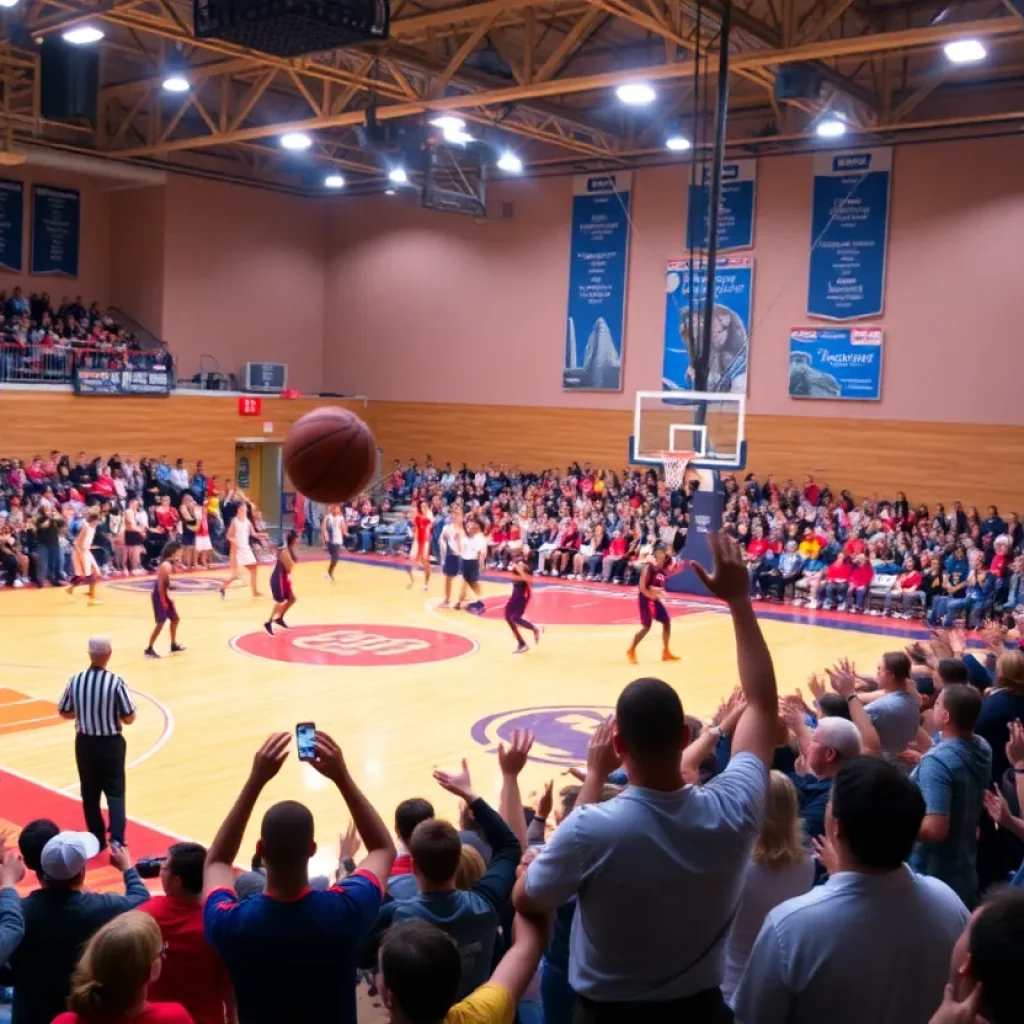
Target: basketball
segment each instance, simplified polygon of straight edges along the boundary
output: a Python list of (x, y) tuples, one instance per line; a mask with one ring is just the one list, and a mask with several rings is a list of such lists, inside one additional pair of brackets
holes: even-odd
[(338, 407), (323, 407), (309, 412), (294, 423), (284, 442), (283, 455), (287, 473), (296, 490), (309, 499), (328, 504), (344, 502), (361, 493), (372, 480), (376, 467), (377, 454), (375, 439), (369, 427), (352, 412)]

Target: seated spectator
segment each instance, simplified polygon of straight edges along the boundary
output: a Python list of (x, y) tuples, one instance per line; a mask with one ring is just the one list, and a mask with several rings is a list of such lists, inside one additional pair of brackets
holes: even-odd
[[(752, 609), (744, 557), (736, 542), (722, 535), (710, 534), (715, 566), (713, 573), (694, 567), (709, 590), (729, 605), (736, 634), (739, 670), (747, 705), (732, 739), (733, 757), (724, 772), (700, 789), (684, 785), (680, 758), (690, 734), (677, 693), (657, 679), (636, 679), (619, 696), (614, 722), (596, 732), (586, 778), (574, 812), (561, 824), (515, 885), (514, 904), (520, 912), (533, 913), (556, 909), (576, 894), (577, 908), (571, 935), (570, 983), (580, 998), (574, 1021), (673, 1019), (728, 1020), (719, 987), (723, 979), (725, 942), (753, 843), (759, 833), (778, 722), (777, 694), (771, 660)], [(607, 803), (595, 804), (605, 779), (622, 760), (632, 785)]]
[(204, 872), (204, 921), (206, 938), (223, 958), (235, 990), (240, 1024), (278, 1024), (282, 1021), (329, 1021), (351, 1024), (356, 1022), (355, 971), (357, 950), (373, 923), (394, 858), (394, 847), (384, 823), (353, 781), (337, 744), (326, 734), (316, 731), (314, 768), (337, 786), (368, 853), (354, 873), (326, 892), (311, 891), (308, 882), (308, 861), (315, 852), (312, 815), (303, 805), (289, 800), (273, 805), (263, 817), (257, 850), (267, 867), (267, 891), (240, 902), (233, 889), (234, 863), (256, 800), (287, 758), (291, 735), (281, 732), (269, 738), (256, 755), (249, 778), (210, 847)]
[(431, 820), (435, 817), (434, 807), (426, 800), (421, 798), (412, 798), (401, 802), (395, 810), (395, 832), (398, 838), (398, 854), (395, 859), (391, 874), (387, 882), (387, 892), (396, 900), (410, 898), (416, 895), (418, 888), (413, 868), (413, 864), (409, 849), (413, 832), (422, 821)]
[(381, 946), (378, 971), (381, 1000), (392, 1024), (504, 1024), (514, 1019), (517, 1005), (532, 981), (547, 939), (546, 918), (515, 915), (512, 943), (488, 981), (459, 1002), (457, 993), (463, 988), (461, 953), (454, 939), (435, 925), (423, 920), (410, 920), (391, 928)]
[(813, 860), (803, 845), (797, 792), (792, 782), (782, 772), (771, 770), (763, 824), (745, 872), (739, 905), (729, 934), (722, 994), (726, 1002), (731, 1004), (754, 942), (768, 912), (786, 900), (806, 893), (812, 887), (815, 872)]
[[(866, 554), (862, 553), (855, 556), (853, 567), (850, 574), (849, 601), (851, 611), (860, 612), (865, 612), (865, 602), (874, 579), (874, 569)], [(842, 611), (846, 606), (845, 600), (839, 607)]]
[(73, 977), (68, 1002), (69, 1011), (56, 1016), (53, 1024), (178, 1024), (192, 1024), (192, 1018), (182, 1006), (172, 1002), (150, 1002), (149, 997), (162, 972), (164, 951), (159, 928), (151, 918), (136, 911), (131, 911), (105, 924), (85, 946)]
[(739, 986), (735, 1004), (737, 1018), (747, 1024), (773, 1024), (827, 1021), (831, 1024), (925, 1024), (942, 1001), (948, 960), (969, 916), (961, 901), (942, 881), (914, 874), (906, 865), (925, 813), (924, 801), (916, 787), (894, 766), (878, 758), (863, 757), (844, 767), (835, 777), (827, 820), (826, 862), (831, 878), (823, 885), (768, 912)]
[[(915, 606), (919, 606), (924, 611), (926, 607), (926, 594), (922, 587), (923, 581), (917, 558), (909, 554), (904, 560), (903, 569), (893, 586), (886, 593), (881, 615), (908, 620), (912, 619)], [(893, 610), (893, 602), (898, 603), (899, 607)]]
[(820, 579), (817, 588), (807, 606), (810, 610), (820, 607), (824, 610), (830, 610), (836, 603), (841, 609), (845, 609), (852, 571), (852, 567), (843, 552), (839, 552), (833, 562), (829, 565)]
[(757, 576), (757, 583), (761, 592), (766, 598), (771, 596), (773, 589), (779, 602), (784, 601), (786, 589), (797, 581), (802, 574), (803, 559), (798, 550), (798, 546), (796, 540), (788, 540), (783, 552), (771, 567), (760, 571)]
[(627, 561), (628, 540), (621, 528), (615, 530), (601, 564), (601, 580), (606, 583), (610, 582), (621, 583), (624, 577)]
[(226, 1007), (233, 1009), (234, 1001), (226, 970), (222, 961), (204, 937), (202, 904), (203, 878), (206, 849), (197, 843), (183, 842), (171, 846), (159, 873), (164, 895), (152, 897), (137, 909), (156, 920), (162, 939), (162, 967), (159, 976), (149, 981), (148, 998), (154, 1002), (181, 1003), (195, 1024), (224, 1024)]
[(110, 863), (123, 874), (126, 895), (89, 893), (83, 889), (88, 861), (99, 853), (99, 841), (90, 833), (61, 832), (45, 843), (39, 858), (41, 888), (21, 900), (26, 934), (9, 960), (14, 980), (13, 1024), (48, 1024), (64, 1009), (74, 968), (83, 945), (96, 930), (117, 916), (136, 907), (150, 897), (131, 861), (127, 848), (120, 847), (110, 852)]

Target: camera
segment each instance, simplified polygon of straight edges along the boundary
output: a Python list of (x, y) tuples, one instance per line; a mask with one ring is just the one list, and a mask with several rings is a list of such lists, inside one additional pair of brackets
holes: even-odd
[(138, 873), (143, 879), (155, 878), (159, 876), (162, 867), (168, 858), (164, 855), (144, 858), (138, 860), (135, 866)]

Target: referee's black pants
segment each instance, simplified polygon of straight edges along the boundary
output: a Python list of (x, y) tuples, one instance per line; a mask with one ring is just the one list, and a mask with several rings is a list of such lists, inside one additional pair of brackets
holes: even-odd
[(78, 733), (76, 737), (75, 753), (80, 782), (82, 803), (87, 828), (104, 847), (107, 842), (106, 830), (100, 807), (101, 794), (105, 794), (109, 813), (109, 839), (123, 844), (126, 821), (125, 796), (125, 760), (126, 744), (123, 736), (91, 736)]

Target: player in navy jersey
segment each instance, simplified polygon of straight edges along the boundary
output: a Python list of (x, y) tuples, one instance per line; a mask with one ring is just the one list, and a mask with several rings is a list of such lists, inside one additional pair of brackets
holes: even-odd
[(263, 624), (268, 634), (273, 635), (273, 623), (284, 628), (289, 628), (283, 616), (296, 602), (290, 578), (291, 571), (296, 561), (295, 548), (299, 535), (293, 530), (287, 534), (285, 545), (278, 551), (275, 566), (270, 579), (271, 591), (274, 603), (269, 619)]
[(651, 560), (645, 564), (641, 572), (639, 587), (639, 610), (642, 627), (635, 635), (626, 655), (630, 663), (637, 664), (636, 647), (646, 636), (655, 620), (661, 623), (663, 642), (662, 660), (669, 661), (680, 660), (670, 651), (671, 621), (668, 612), (662, 600), (665, 590), (669, 552), (664, 545), (658, 544), (654, 549)]
[(152, 593), (152, 603), (156, 624), (144, 653), (149, 658), (160, 658), (153, 646), (166, 623), (170, 623), (171, 653), (183, 652), (185, 648), (176, 642), (177, 630), (179, 619), (175, 604), (170, 597), (170, 577), (181, 545), (176, 541), (171, 541), (164, 545), (160, 557), (160, 561)]
[(520, 632), (520, 627), (533, 631), (535, 643), (539, 643), (542, 630), (523, 617), (531, 596), (531, 569), (521, 553), (510, 566), (513, 576), (513, 591), (505, 607), (505, 619), (517, 640), (518, 646), (514, 653), (521, 654), (529, 649)]

